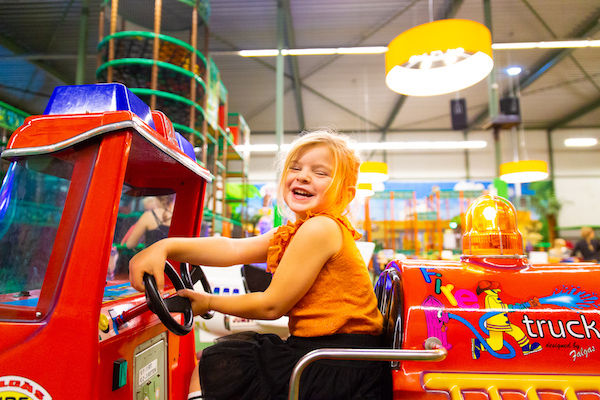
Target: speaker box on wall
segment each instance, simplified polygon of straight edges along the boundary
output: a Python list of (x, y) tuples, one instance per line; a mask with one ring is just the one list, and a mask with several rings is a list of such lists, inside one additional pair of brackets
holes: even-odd
[(517, 97), (506, 97), (500, 99), (500, 113), (507, 115), (520, 115), (520, 111), (519, 100)]
[(461, 98), (462, 99), (453, 99), (450, 103), (451, 112), (452, 130), (465, 130), (467, 127), (466, 100)]

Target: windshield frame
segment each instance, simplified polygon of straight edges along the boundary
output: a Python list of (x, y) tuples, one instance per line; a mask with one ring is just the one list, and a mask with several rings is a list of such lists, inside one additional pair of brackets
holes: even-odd
[(51, 158), (60, 162), (72, 163), (72, 172), (68, 189), (63, 207), (63, 211), (57, 229), (42, 285), (39, 291), (39, 297), (36, 306), (10, 305), (0, 305), (0, 321), (12, 321), (37, 322), (47, 317), (56, 303), (73, 243), (81, 217), (82, 212), (98, 152), (99, 145), (97, 141), (89, 142), (85, 147), (76, 151), (73, 148), (42, 156)]

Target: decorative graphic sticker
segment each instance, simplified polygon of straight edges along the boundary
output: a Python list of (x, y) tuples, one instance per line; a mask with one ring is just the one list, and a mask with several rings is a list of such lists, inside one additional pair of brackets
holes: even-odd
[[(455, 290), (454, 285), (443, 282), (443, 275), (432, 268), (420, 268), (425, 282), (432, 285), (433, 293), (427, 296), (422, 304), (426, 322), (428, 337), (437, 337), (448, 350), (453, 346), (448, 341), (448, 331), (453, 319), (468, 328), (472, 334), (470, 338), (471, 355), (474, 360), (480, 359), (484, 353), (499, 359), (511, 359), (519, 355), (526, 356), (546, 349), (563, 351), (573, 361), (585, 359), (596, 351), (595, 346), (581, 341), (585, 339), (600, 339), (600, 326), (596, 327), (596, 321), (582, 310), (600, 308), (599, 295), (571, 286), (556, 287), (551, 294), (539, 297), (531, 295), (524, 295), (525, 301), (520, 302), (506, 303), (501, 296), (502, 288), (499, 282), (491, 280), (478, 280), (474, 291), (461, 288)], [(459, 315), (451, 312), (453, 308), (445, 306), (442, 299), (458, 310), (473, 309), (487, 311), (475, 322), (471, 322)], [(549, 308), (553, 310), (578, 311), (566, 317), (564, 313), (559, 318), (552, 317), (554, 313), (536, 313), (535, 318), (524, 310), (531, 309)], [(521, 310), (521, 313), (513, 314), (514, 310)]]
[(47, 391), (35, 382), (27, 378), (18, 376), (2, 376), (0, 379), (0, 399), (5, 400), (52, 400), (52, 398)]
[[(473, 359), (478, 359), (482, 351), (486, 351), (498, 358), (511, 358), (515, 356), (515, 350), (508, 342), (503, 339), (505, 335), (511, 336), (520, 347), (523, 355), (526, 355), (543, 350), (541, 346), (538, 342), (531, 342), (520, 327), (510, 322), (507, 311), (489, 311), (480, 319), (479, 324), (480, 328), (488, 337), (484, 338), (476, 331), (472, 331), (477, 337), (472, 339), (472, 355)], [(540, 301), (535, 297), (524, 303), (506, 304), (500, 299), (499, 294), (501, 290), (499, 282), (483, 280), (478, 282), (476, 291), (477, 295), (485, 295), (485, 309), (496, 310), (522, 309), (541, 306)], [(500, 354), (499, 351), (506, 347), (509, 353)]]

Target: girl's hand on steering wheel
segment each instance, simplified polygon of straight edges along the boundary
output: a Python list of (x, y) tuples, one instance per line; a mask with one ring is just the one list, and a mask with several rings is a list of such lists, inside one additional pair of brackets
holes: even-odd
[(177, 291), (177, 295), (179, 296), (188, 298), (191, 301), (193, 313), (195, 315), (202, 315), (207, 313), (210, 309), (210, 298), (208, 293), (204, 292), (199, 292), (192, 290), (188, 289), (185, 289)]
[(144, 272), (154, 276), (159, 290), (162, 291), (164, 287), (164, 267), (167, 256), (166, 245), (166, 239), (158, 242), (145, 249), (133, 256), (129, 263), (129, 277), (132, 287), (139, 291), (144, 291), (145, 287), (144, 286), (143, 280)]

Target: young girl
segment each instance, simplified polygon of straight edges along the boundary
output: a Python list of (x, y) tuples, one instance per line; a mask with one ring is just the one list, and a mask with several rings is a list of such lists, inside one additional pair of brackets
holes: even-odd
[[(198, 366), (199, 380), (194, 376), (189, 389), (207, 399), (286, 399), (289, 378), (296, 362), (309, 351), (325, 347), (381, 347), (382, 321), (368, 271), (354, 241), (360, 237), (343, 214), (355, 194), (359, 163), (358, 157), (349, 147), (345, 138), (330, 132), (318, 131), (303, 135), (294, 142), (283, 166), (278, 196), (295, 215), (296, 220), (260, 236), (240, 239), (218, 237), (202, 238), (168, 238), (157, 243), (136, 255), (130, 262), (130, 277), (133, 287), (143, 291), (142, 277), (145, 271), (154, 275), (160, 289), (164, 282), (164, 261), (168, 259), (202, 265), (223, 266), (248, 263), (267, 262), (267, 269), (273, 273), (272, 283), (265, 291), (233, 296), (221, 296), (184, 289), (177, 294), (191, 299), (194, 314), (199, 315), (211, 310), (250, 319), (276, 319), (284, 315), (289, 315), (290, 336), (285, 342), (275, 335), (253, 333), (232, 335), (218, 340), (216, 344), (204, 350)], [(302, 376), (300, 396), (304, 399), (384, 399), (391, 396), (391, 376), (387, 362), (322, 360), (310, 365)]]

